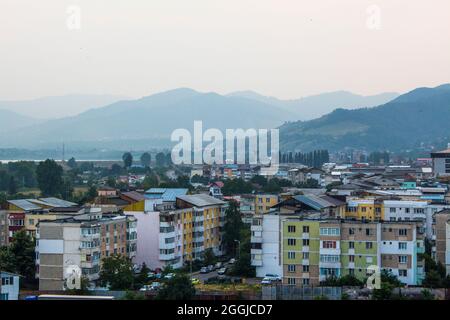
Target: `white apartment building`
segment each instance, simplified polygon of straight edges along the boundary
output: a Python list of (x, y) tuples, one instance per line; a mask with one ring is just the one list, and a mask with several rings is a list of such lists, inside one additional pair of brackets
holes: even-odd
[(281, 252), (280, 247), (281, 246), (280, 239), (280, 218), (278, 215), (270, 214), (264, 214), (266, 215), (255, 216), (252, 221), (251, 230), (251, 263), (256, 269), (256, 277), (263, 277), (269, 273), (281, 275), (283, 271), (283, 268), (280, 253)]
[(19, 275), (14, 274), (7, 272), (1, 271), (0, 274), (0, 301), (11, 300), (18, 300), (19, 296), (19, 285), (20, 279)]

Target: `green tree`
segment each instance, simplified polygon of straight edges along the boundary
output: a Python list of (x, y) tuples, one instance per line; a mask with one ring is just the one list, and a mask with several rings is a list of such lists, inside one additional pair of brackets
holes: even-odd
[(238, 257), (239, 257), (233, 266), (231, 271), (233, 275), (245, 277), (256, 277), (256, 272), (255, 268), (251, 264), (251, 244), (250, 239), (251, 233), (249, 227), (242, 225), (240, 232), (240, 242), (239, 249), (240, 249)]
[(127, 290), (125, 294), (121, 299), (122, 300), (144, 300), (146, 299), (144, 294), (132, 291)]
[(134, 274), (133, 273), (132, 263), (130, 259), (122, 255), (112, 255), (112, 256), (104, 258), (102, 262), (102, 267), (99, 276), (99, 281), (102, 286), (108, 286), (110, 290), (125, 290), (132, 289), (133, 287)]
[(36, 170), (38, 184), (43, 196), (60, 196), (63, 186), (63, 181), (62, 177), (63, 171), (62, 167), (57, 164), (54, 160), (47, 159), (43, 162), (40, 162)]
[(74, 157), (73, 157), (69, 159), (67, 163), (67, 164), (71, 169), (75, 169), (77, 166), (77, 165), (76, 161)]
[(216, 261), (217, 260), (215, 255), (214, 254), (213, 249), (209, 248), (205, 250), (204, 255), (204, 260), (203, 260), (205, 265), (211, 265), (215, 263)]
[(150, 167), (151, 159), (151, 155), (147, 152), (146, 152), (142, 154), (140, 159), (141, 163), (144, 167)]
[(133, 162), (133, 157), (131, 153), (129, 152), (127, 152), (123, 154), (122, 158), (124, 165), (125, 168), (130, 168)]
[(134, 284), (134, 288), (136, 289), (140, 289), (143, 286), (148, 282), (148, 274), (150, 271), (150, 270), (144, 262), (142, 265), (140, 272), (135, 276)]
[(240, 211), (236, 202), (231, 200), (228, 207), (225, 212), (225, 223), (224, 228), (223, 243), (225, 247), (227, 253), (235, 252), (236, 244), (236, 240), (241, 240), (241, 231), (243, 224)]
[(162, 152), (158, 152), (160, 153), (157, 153), (155, 158), (156, 162), (156, 166), (159, 167), (164, 167), (166, 163), (166, 157), (164, 153)]
[(2, 253), (10, 260), (6, 262), (6, 266), (10, 265), (9, 270), (20, 275), (24, 277), (26, 283), (35, 283), (35, 242), (32, 237), (28, 235), (24, 229), (23, 230), (17, 231), (14, 235), (11, 243), (7, 251)]
[(157, 300), (191, 300), (195, 295), (195, 288), (190, 278), (187, 274), (179, 273), (172, 278), (168, 280), (162, 289), (161, 288), (156, 297)]
[(13, 195), (17, 193), (17, 185), (14, 177), (12, 175), (10, 178), (8, 189), (8, 193), (11, 195)]

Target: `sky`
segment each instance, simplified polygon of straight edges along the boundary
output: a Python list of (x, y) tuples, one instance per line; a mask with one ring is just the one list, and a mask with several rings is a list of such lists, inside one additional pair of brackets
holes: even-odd
[(139, 97), (180, 87), (189, 87), (200, 91), (224, 93), (242, 90), (251, 90), (285, 99), (338, 90), (346, 90), (365, 95), (387, 92), (405, 92), (420, 86), (433, 86), (450, 82), (450, 0), (423, 1), (419, 0), (189, 0), (0, 0), (0, 100), (20, 100), (67, 94), (110, 94)]

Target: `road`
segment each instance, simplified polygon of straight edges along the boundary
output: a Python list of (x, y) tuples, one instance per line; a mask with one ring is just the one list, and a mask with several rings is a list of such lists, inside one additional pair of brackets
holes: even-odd
[[(199, 271), (195, 272), (192, 273), (192, 277), (195, 278), (199, 279), (201, 282), (201, 283), (205, 283), (205, 281), (211, 278), (217, 277), (219, 276), (217, 270), (204, 274), (200, 273)], [(245, 281), (248, 284), (258, 284), (261, 282), (261, 278), (246, 278)], [(226, 266), (227, 268), (231, 268), (231, 265), (227, 264)]]

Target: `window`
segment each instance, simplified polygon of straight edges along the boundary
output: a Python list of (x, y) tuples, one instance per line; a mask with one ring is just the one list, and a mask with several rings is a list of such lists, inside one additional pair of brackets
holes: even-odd
[(309, 252), (303, 252), (302, 257), (302, 258), (306, 260), (309, 259)]
[(349, 255), (349, 262), (354, 262), (355, 258), (355, 256), (353, 255)]
[(355, 270), (353, 269), (348, 269), (349, 273), (349, 275), (354, 276), (355, 272)]
[(398, 249), (401, 250), (406, 250), (407, 248), (407, 243), (405, 242), (399, 242), (398, 245)]
[(12, 277), (3, 277), (1, 280), (2, 286), (11, 285), (15, 284), (14, 283), (14, 278)]
[(355, 233), (355, 229), (353, 228), (349, 228), (349, 235), (354, 235)]
[(29, 219), (29, 223), (30, 225), (34, 225), (34, 219)]
[(291, 225), (289, 225), (288, 228), (288, 232), (291, 233), (295, 233), (296, 231), (296, 227)]
[(366, 242), (365, 246), (367, 250), (368, 249), (372, 249), (373, 247), (373, 246), (372, 242)]
[(309, 226), (303, 226), (303, 233), (309, 233)]
[(288, 265), (288, 272), (292, 273), (296, 271), (296, 266), (294, 265)]
[(362, 207), (361, 210), (362, 212), (366, 212), (367, 210), (367, 208), (366, 207)]
[(351, 241), (349, 243), (349, 249), (354, 249), (354, 243), (355, 242)]
[(396, 208), (390, 208), (390, 213), (396, 213)]
[(288, 259), (295, 259), (296, 254), (294, 253), (296, 252), (288, 252)]
[(266, 198), (266, 203), (270, 203), (270, 198)]
[(399, 236), (407, 236), (407, 229), (399, 229)]
[(309, 239), (303, 239), (302, 244), (303, 242), (303, 246), (309, 246), (310, 242)]
[(310, 279), (302, 279), (302, 284), (305, 285), (309, 285), (310, 283)]
[(402, 277), (407, 277), (407, 270), (405, 270), (399, 269), (399, 276)]
[(336, 247), (336, 241), (323, 241), (322, 246), (322, 248), (329, 249), (335, 249)]
[(376, 207), (375, 210), (376, 213), (379, 214), (381, 213), (381, 208), (380, 207)]
[(407, 257), (408, 259), (408, 257), (404, 255), (400, 255), (399, 257), (398, 255), (399, 261), (399, 263), (404, 264), (406, 264), (408, 260)]
[(309, 271), (309, 265), (303, 265), (302, 270), (304, 273), (308, 273)]
[(296, 239), (289, 238), (288, 241), (288, 246), (295, 246), (296, 244)]
[(365, 232), (366, 230), (366, 236), (370, 236), (371, 234), (371, 229), (370, 228), (366, 228)]
[(405, 208), (405, 212), (408, 213), (410, 213), (410, 208)]
[(329, 263), (336, 263), (340, 261), (340, 259), (339, 255), (320, 255), (320, 262)]
[(340, 229), (338, 228), (320, 228), (320, 235), (329, 236), (341, 235), (340, 234)]
[(296, 283), (296, 279), (294, 278), (288, 278), (288, 285), (295, 285)]

